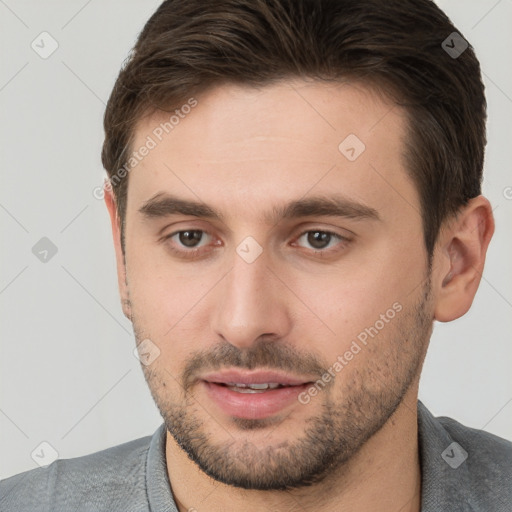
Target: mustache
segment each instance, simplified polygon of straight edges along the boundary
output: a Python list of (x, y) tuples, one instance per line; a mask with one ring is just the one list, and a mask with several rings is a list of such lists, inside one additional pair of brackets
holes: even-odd
[(182, 377), (182, 386), (187, 392), (198, 379), (198, 374), (213, 371), (219, 371), (225, 368), (237, 368), (249, 370), (260, 368), (285, 371), (300, 375), (313, 375), (320, 379), (329, 367), (314, 354), (301, 352), (296, 348), (279, 341), (260, 340), (249, 348), (241, 349), (228, 342), (224, 342), (207, 349), (198, 352), (189, 359), (185, 366)]

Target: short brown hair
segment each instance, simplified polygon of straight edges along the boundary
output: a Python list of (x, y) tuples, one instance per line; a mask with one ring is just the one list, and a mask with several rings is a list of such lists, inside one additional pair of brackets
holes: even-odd
[(104, 119), (105, 137), (102, 154), (102, 161), (112, 183), (123, 234), (128, 176), (113, 181), (117, 170), (125, 167), (130, 152), (136, 123), (145, 115), (175, 107), (189, 98), (222, 83), (262, 86), (288, 78), (310, 78), (329, 81), (352, 80), (376, 87), (405, 108), (408, 115), (408, 133), (404, 153), (407, 169), (419, 192), (426, 250), (430, 258), (442, 222), (461, 208), (471, 198), (480, 195), (485, 142), (486, 104), (479, 63), (470, 45), (458, 57), (446, 51), (443, 42), (467, 44), (457, 31), (446, 15), (431, 0), (165, 0), (144, 27), (129, 58), (120, 72), (108, 102)]

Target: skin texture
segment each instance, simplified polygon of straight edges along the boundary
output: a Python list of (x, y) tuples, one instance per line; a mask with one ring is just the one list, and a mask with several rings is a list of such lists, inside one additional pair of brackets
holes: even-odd
[[(468, 311), (480, 280), (488, 244), (494, 228), (490, 204), (479, 195), (442, 227), (429, 272), (423, 240), (419, 196), (403, 165), (402, 152), (406, 129), (404, 112), (378, 94), (358, 84), (332, 84), (294, 80), (257, 89), (230, 85), (219, 86), (197, 97), (198, 105), (129, 173), (125, 255), (122, 250), (114, 196), (106, 194), (116, 248), (119, 283), (124, 312), (132, 320), (137, 342), (149, 339), (160, 354), (143, 372), (168, 428), (167, 463), (172, 490), (180, 510), (327, 510), (420, 510), (420, 471), (418, 455), (416, 405), (419, 376), (434, 321), (451, 321)], [(207, 395), (199, 379), (208, 371), (229, 368), (285, 370), (291, 375), (314, 382), (344, 354), (363, 331), (378, 324), (378, 333), (335, 373), (336, 377), (306, 403), (295, 402), (267, 419), (241, 419), (225, 414)], [(379, 219), (321, 216), (268, 219), (271, 209), (299, 199), (337, 194), (377, 211)], [(149, 200), (162, 193), (206, 204), (223, 214), (221, 221), (184, 214), (149, 216), (139, 211)], [(133, 146), (138, 149), (169, 113), (158, 113), (139, 121)], [(365, 144), (365, 150), (352, 162), (337, 147), (351, 133)], [(236, 248), (250, 235), (263, 251), (251, 264), (242, 258)], [(176, 231), (199, 230), (198, 251), (193, 257)], [(308, 233), (335, 232), (322, 249)], [(392, 320), (387, 312), (396, 305)]]

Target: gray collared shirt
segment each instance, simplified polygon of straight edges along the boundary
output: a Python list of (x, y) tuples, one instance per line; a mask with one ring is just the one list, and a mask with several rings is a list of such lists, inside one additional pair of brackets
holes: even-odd
[[(41, 511), (70, 512), (102, 511), (117, 512), (177, 512), (166, 470), (165, 445), (166, 432), (163, 424), (153, 435), (82, 457), (56, 461), (47, 467), (35, 469), (0, 481), (0, 511), (5, 512), (37, 512)], [(418, 401), (419, 444), (422, 478), (421, 512), (512, 512), (512, 443), (488, 433), (468, 428), (449, 418), (436, 418)]]

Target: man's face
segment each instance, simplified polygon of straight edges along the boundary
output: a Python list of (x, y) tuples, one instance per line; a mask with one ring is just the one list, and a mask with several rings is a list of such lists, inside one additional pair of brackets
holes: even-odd
[[(158, 141), (158, 126), (168, 121), (173, 112), (151, 116), (138, 124), (133, 150), (146, 144), (150, 135), (156, 144), (129, 175), (126, 223), (126, 290), (138, 343), (159, 356), (143, 369), (152, 393), (173, 438), (207, 474), (225, 483), (246, 488), (273, 489), (297, 487), (322, 479), (333, 467), (343, 465), (387, 421), (417, 381), (433, 318), (418, 194), (403, 165), (404, 113), (362, 86), (295, 81), (257, 89), (224, 85), (197, 97), (197, 105)], [(217, 212), (220, 218), (173, 209), (170, 198), (193, 202)], [(267, 384), (281, 384), (277, 389), (249, 389), (228, 384)], [(342, 203), (337, 214), (323, 207), (312, 200)], [(296, 201), (306, 202), (303, 207), (286, 208)]]

